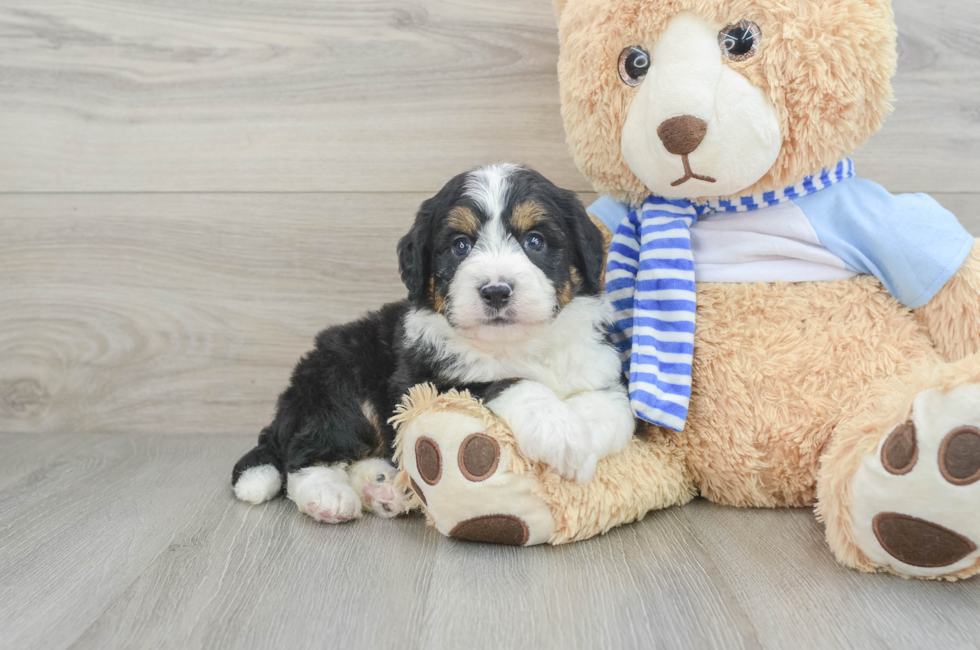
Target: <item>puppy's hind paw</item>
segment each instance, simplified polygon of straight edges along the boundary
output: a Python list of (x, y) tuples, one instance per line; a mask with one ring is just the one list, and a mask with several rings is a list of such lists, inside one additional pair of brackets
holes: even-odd
[(320, 487), (316, 496), (299, 509), (319, 522), (332, 524), (341, 523), (360, 517), (360, 502), (350, 486), (339, 484), (327, 484)]
[(355, 463), (350, 469), (349, 473), (352, 487), (361, 499), (363, 509), (385, 518), (391, 518), (407, 512), (410, 508), (410, 494), (394, 485), (398, 471), (385, 460), (375, 458)]
[(299, 510), (319, 522), (335, 524), (361, 517), (361, 502), (348, 481), (346, 473), (341, 465), (332, 467), (309, 467), (289, 474), (287, 480), (287, 491), (289, 498), (295, 502)]
[(235, 495), (239, 500), (256, 505), (263, 503), (273, 498), (280, 492), (282, 480), (281, 476), (277, 468), (269, 463), (247, 469), (239, 476), (233, 487)]

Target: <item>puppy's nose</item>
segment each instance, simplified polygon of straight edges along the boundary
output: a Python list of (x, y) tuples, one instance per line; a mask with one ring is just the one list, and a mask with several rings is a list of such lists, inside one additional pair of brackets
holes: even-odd
[(485, 304), (495, 309), (499, 309), (505, 305), (509, 300), (512, 294), (512, 287), (508, 284), (503, 283), (499, 284), (487, 284), (480, 289), (481, 296)]
[(666, 120), (658, 128), (657, 133), (669, 153), (676, 155), (688, 155), (697, 149), (706, 135), (707, 125), (705, 121), (690, 115), (683, 115)]

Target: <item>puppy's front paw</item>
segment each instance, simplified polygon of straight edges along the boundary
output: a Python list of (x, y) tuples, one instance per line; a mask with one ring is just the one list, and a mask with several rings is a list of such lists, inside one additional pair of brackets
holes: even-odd
[(361, 502), (348, 481), (348, 477), (342, 466), (324, 467), (317, 466), (305, 468), (289, 474), (287, 478), (287, 496), (295, 502), (299, 510), (319, 522), (335, 524), (345, 522), (361, 516)]
[(587, 483), (592, 477), (599, 456), (594, 452), (590, 434), (583, 419), (546, 387), (534, 382), (524, 381), (507, 390), (487, 406), (508, 423), (522, 452), (531, 459), (547, 463), (556, 469), (563, 477)]

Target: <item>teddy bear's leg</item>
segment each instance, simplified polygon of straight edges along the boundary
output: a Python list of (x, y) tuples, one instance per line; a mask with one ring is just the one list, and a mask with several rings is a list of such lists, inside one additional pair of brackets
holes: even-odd
[(958, 363), (928, 369), (913, 378), (894, 381), (895, 392), (839, 429), (822, 459), (818, 482), (817, 516), (826, 522), (828, 541), (840, 562), (863, 571), (883, 570), (911, 577), (958, 579), (980, 573), (980, 355), (973, 355)]
[(971, 254), (959, 270), (929, 302), (915, 312), (917, 320), (926, 327), (938, 351), (949, 361), (958, 361), (972, 354), (980, 353), (980, 240), (976, 240)]
[(399, 432), (395, 450), (402, 469), (401, 482), (412, 489), (429, 520), (442, 534), (460, 539), (518, 545), (555, 544), (585, 539), (641, 517), (651, 510), (689, 501), (696, 493), (681, 456), (669, 443), (667, 437), (656, 439), (656, 431), (633, 440), (626, 449), (599, 461), (594, 479), (585, 485), (563, 479), (548, 466), (524, 458), (505, 424), (477, 401), (454, 390), (440, 396), (430, 385), (413, 388), (395, 419)]

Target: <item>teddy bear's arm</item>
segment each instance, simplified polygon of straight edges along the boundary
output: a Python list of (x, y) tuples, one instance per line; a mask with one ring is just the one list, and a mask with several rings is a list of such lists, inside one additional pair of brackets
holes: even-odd
[(916, 317), (928, 330), (938, 351), (948, 361), (955, 362), (980, 351), (980, 240), (975, 240), (973, 250), (961, 268), (927, 304), (916, 311)]

